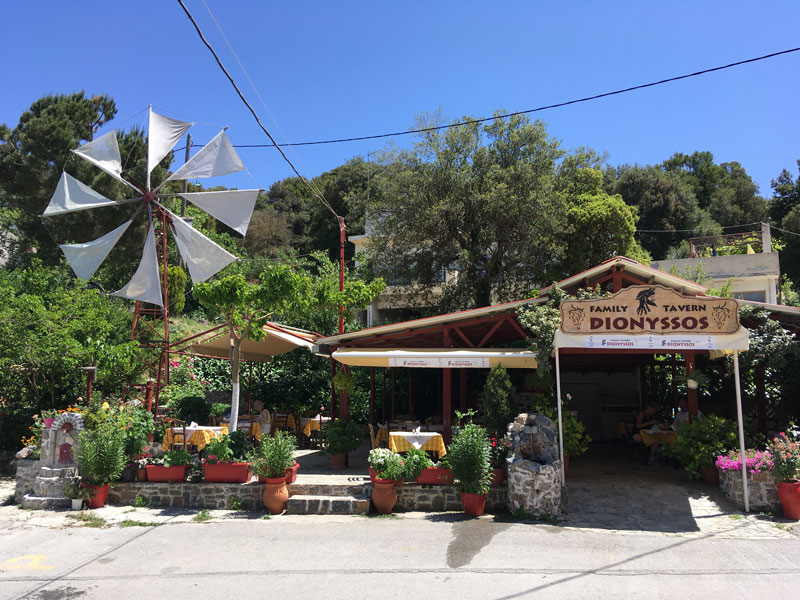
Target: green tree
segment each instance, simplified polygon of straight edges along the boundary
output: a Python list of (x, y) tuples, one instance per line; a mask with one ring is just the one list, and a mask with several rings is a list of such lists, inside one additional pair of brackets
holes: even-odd
[(501, 364), (491, 368), (483, 389), (484, 397), (484, 423), (489, 434), (501, 436), (505, 434), (507, 425), (515, 418), (517, 412), (516, 397), (516, 391), (512, 385), (506, 369)]
[[(783, 169), (777, 178), (771, 181), (771, 186), (773, 190), (773, 196), (770, 203), (770, 216), (775, 224), (782, 227), (783, 220), (791, 210), (800, 204), (800, 177), (793, 179), (792, 175), (787, 169)], [(796, 163), (800, 171), (800, 159)]]
[[(426, 303), (431, 304), (431, 287), (441, 285), (443, 293), (438, 308), (442, 310), (480, 306), (517, 297), (530, 289), (531, 280), (542, 279), (562, 250), (559, 244), (565, 210), (564, 196), (555, 192), (555, 169), (557, 161), (565, 155), (558, 141), (548, 136), (544, 124), (519, 116), (501, 119), (501, 113), (496, 113), (497, 118), (485, 124), (470, 124), (443, 130), (425, 132), (414, 149), (398, 152), (389, 157), (385, 171), (377, 180), (381, 194), (370, 201), (368, 209), (374, 229), (367, 251), (373, 266), (386, 280), (405, 283)], [(423, 127), (440, 123), (436, 118), (422, 118), (418, 124)], [(442, 272), (457, 271), (458, 275), (442, 282)]]

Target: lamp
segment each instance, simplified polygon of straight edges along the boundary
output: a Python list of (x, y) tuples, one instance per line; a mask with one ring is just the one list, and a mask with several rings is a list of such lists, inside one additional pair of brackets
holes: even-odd
[(698, 388), (698, 383), (695, 379), (690, 378), (688, 379), (687, 380), (687, 385), (688, 389), (694, 390)]

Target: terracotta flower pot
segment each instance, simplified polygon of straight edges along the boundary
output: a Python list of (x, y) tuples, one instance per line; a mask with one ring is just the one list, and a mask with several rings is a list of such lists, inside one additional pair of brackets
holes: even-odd
[(341, 454), (334, 454), (330, 455), (331, 468), (336, 469), (344, 469), (346, 464), (347, 456), (346, 452)]
[(778, 495), (785, 519), (800, 520), (800, 481), (795, 480), (789, 482), (785, 481), (778, 483)]
[(484, 494), (466, 493), (462, 492), (462, 504), (464, 512), (469, 516), (478, 517), (482, 515), (485, 509), (486, 495)]
[(371, 483), (374, 484), (377, 477), (376, 471), (370, 466), (368, 468), (370, 480)]
[(397, 492), (395, 488), (395, 480), (376, 479), (373, 485), (372, 500), (376, 510), (380, 514), (390, 514), (397, 500)]
[(289, 496), (288, 489), (286, 483), (286, 477), (280, 477), (278, 478), (265, 478), (265, 486), (262, 498), (265, 506), (271, 514), (282, 514)]
[(84, 487), (88, 487), (93, 489), (93, 495), (88, 500), (88, 504), (89, 508), (101, 508), (104, 506), (110, 486), (109, 484), (99, 486), (86, 484)]
[(287, 484), (291, 484), (296, 481), (297, 473), (300, 465), (295, 460), (293, 466), (286, 469), (286, 476), (285, 474)]
[(204, 464), (204, 477), (206, 482), (229, 483), (244, 483), (248, 482), (251, 476), (249, 463), (232, 463), (226, 463)]
[(185, 465), (181, 466), (174, 466), (146, 465), (145, 470), (147, 482), (184, 482), (187, 467)]
[(500, 468), (493, 468), (491, 474), (491, 481), (490, 485), (493, 487), (501, 487), (506, 478), (506, 469), (502, 467)]
[(427, 467), (429, 468), (424, 468), (416, 480), (418, 484), (435, 485), (452, 485), (454, 480), (452, 472), (449, 468), (443, 468)]
[(146, 469), (138, 469), (136, 473), (136, 477), (137, 481), (147, 481), (147, 473)]

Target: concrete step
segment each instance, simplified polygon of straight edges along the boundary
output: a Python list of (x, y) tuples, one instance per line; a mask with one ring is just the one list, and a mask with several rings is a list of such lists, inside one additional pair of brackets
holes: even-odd
[(299, 476), (297, 481), (289, 486), (291, 495), (326, 496), (369, 496), (371, 493), (371, 485), (368, 480), (365, 482), (326, 484), (315, 482), (311, 482)]
[(61, 508), (69, 508), (71, 505), (71, 499), (64, 497), (57, 497), (37, 496), (30, 494), (23, 496), (22, 503), (23, 509), (38, 510)]
[(363, 496), (331, 496), (298, 494), (290, 497), (287, 502), (286, 507), (287, 514), (357, 514), (369, 512), (370, 506), (370, 498)]
[(40, 468), (38, 476), (47, 478), (56, 477), (62, 478), (65, 477), (73, 477), (78, 475), (77, 467), (67, 467), (63, 468), (55, 467), (43, 467)]
[(65, 496), (63, 488), (65, 481), (64, 479), (57, 477), (37, 477), (34, 481), (33, 490), (34, 488), (34, 494), (40, 496)]

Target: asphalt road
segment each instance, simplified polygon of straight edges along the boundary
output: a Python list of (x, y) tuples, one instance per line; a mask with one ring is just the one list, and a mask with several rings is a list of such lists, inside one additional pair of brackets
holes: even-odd
[(800, 572), (800, 538), (744, 539), (720, 535), (686, 536), (652, 533), (628, 534), (497, 520), (487, 516), (473, 521), (454, 514), (384, 518), (357, 516), (280, 516), (265, 520), (255, 513), (238, 519), (201, 523), (173, 522), (156, 527), (96, 528), (0, 527), (0, 598), (62, 599), (67, 598), (157, 599), (284, 598), (366, 599), (415, 598), (503, 599), (522, 598), (727, 598), (794, 597)]

